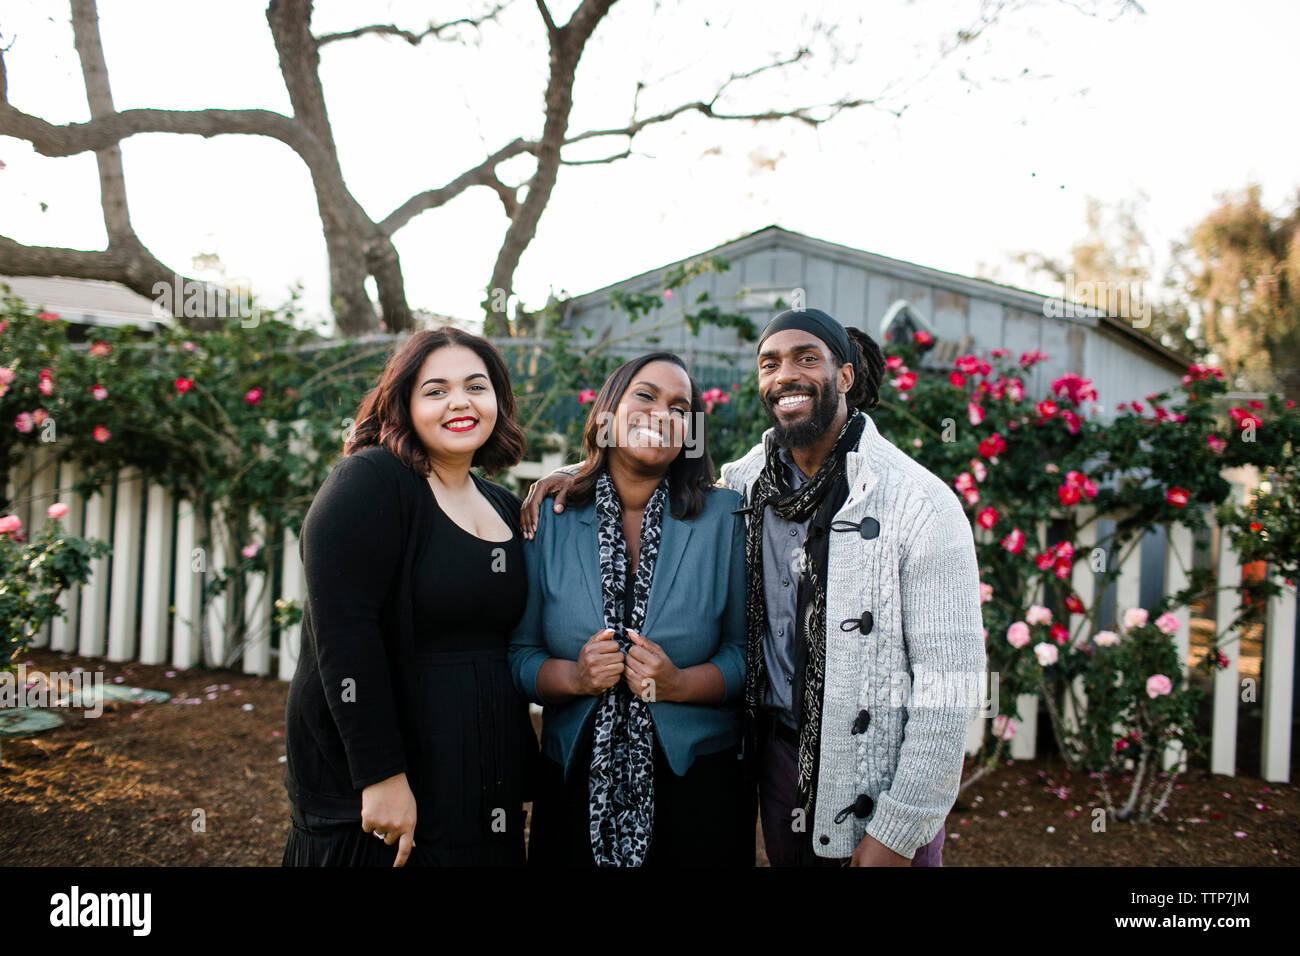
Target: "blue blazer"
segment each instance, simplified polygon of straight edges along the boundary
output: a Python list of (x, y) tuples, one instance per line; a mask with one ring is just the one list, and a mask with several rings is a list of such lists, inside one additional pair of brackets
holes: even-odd
[[(740, 743), (746, 643), (744, 518), (731, 513), (741, 505), (738, 493), (718, 487), (706, 495), (704, 509), (693, 520), (679, 520), (666, 511), (642, 635), (660, 645), (678, 668), (711, 662), (723, 673), (727, 700), (719, 705), (655, 701), (649, 704), (659, 742), (674, 773), (683, 775), (698, 755), (718, 752)], [(527, 610), (510, 638), (509, 659), (515, 685), (534, 703), (543, 704), (537, 689), (537, 672), (548, 657), (576, 661), (583, 644), (604, 626), (595, 501), (555, 514), (550, 506), (541, 507), (535, 539), (524, 542), (528, 582)], [(570, 773), (579, 740), (592, 717), (598, 697), (584, 696), (559, 705), (544, 704), (542, 750)]]

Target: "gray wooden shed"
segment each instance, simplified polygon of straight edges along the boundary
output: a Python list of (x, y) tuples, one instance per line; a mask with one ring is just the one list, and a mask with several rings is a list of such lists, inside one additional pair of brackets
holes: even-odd
[(885, 324), (904, 311), (927, 328), (945, 347), (934, 350), (948, 368), (957, 351), (987, 352), (1003, 346), (1017, 354), (1037, 348), (1050, 358), (1033, 369), (1025, 385), (1031, 394), (1046, 394), (1050, 381), (1068, 371), (1092, 379), (1108, 416), (1115, 404), (1176, 386), (1189, 361), (1140, 333), (1126, 320), (1077, 306), (1064, 310), (1059, 299), (875, 254), (796, 233), (773, 225), (706, 251), (573, 298), (564, 303), (561, 321), (568, 328), (588, 327), (596, 335), (631, 336), (618, 350), (629, 355), (659, 347), (680, 353), (692, 365), (751, 367), (756, 352), (752, 344), (740, 343), (734, 330), (704, 326), (697, 336), (681, 325), (657, 333), (658, 342), (649, 340), (657, 316), (640, 319), (635, 325), (610, 303), (612, 291), (662, 293), (668, 272), (676, 267), (707, 256), (720, 256), (731, 263), (728, 272), (697, 275), (665, 308), (693, 302), (702, 291), (723, 310), (744, 312), (760, 328), (777, 310), (776, 301), (792, 302), (796, 290), (803, 290), (805, 305), (825, 310), (846, 325), (864, 329), (879, 340)]

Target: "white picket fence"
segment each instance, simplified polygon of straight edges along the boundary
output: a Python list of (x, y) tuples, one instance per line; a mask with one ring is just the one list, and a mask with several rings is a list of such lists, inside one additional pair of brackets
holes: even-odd
[[(249, 636), (240, 665), (244, 672), (289, 680), (296, 667), (300, 627), (284, 628), (276, 648), (272, 646), (271, 616), (277, 598), (304, 600), (305, 586), (296, 537), (286, 532), (281, 550), (278, 588), (272, 587), (273, 574), (253, 576), (242, 610), (226, 595), (209, 604), (207, 623), (199, 620), (203, 575), (225, 566), (226, 556), (220, 542), (197, 541), (200, 526), (190, 502), (176, 499), (160, 486), (145, 485), (137, 471), (125, 470), (116, 475), (116, 503), (112, 486), (84, 498), (68, 490), (77, 477), (75, 464), (60, 460), (54, 446), (36, 448), (7, 477), (7, 495), (30, 536), (45, 522), (47, 505), (60, 500), (71, 509), (61, 521), (76, 534), (113, 542), (111, 554), (96, 561), (90, 583), (64, 594), (60, 602), (68, 616), (48, 623), (34, 645), (87, 656), (187, 668), (199, 665), (204, 622), (211, 642), (211, 660), (225, 660), (223, 616), (243, 611)], [(1269, 781), (1289, 781), (1297, 617), (1295, 589), (1284, 587), (1281, 596), (1271, 600), (1266, 615), (1262, 684), (1253, 690), (1262, 714), (1261, 775)], [(1246, 688), (1239, 670), (1239, 643), (1233, 640), (1223, 649), (1229, 666), (1216, 672), (1213, 684), (1211, 770), (1224, 775), (1236, 774), (1239, 703)], [(1161, 595), (1184, 588), (1193, 560), (1192, 534), (1177, 524), (1166, 530)], [(1135, 549), (1122, 563), (1115, 591), (1115, 613), (1141, 605), (1141, 594), (1152, 586), (1142, 580), (1143, 555)], [(1098, 526), (1093, 522), (1076, 542), (1072, 587), (1089, 608), (1097, 596), (1089, 556)], [(1027, 760), (1036, 754), (1038, 701), (1029, 695), (1021, 700), (1021, 720), (1009, 745), (1010, 757)], [(1221, 587), (1239, 588), (1243, 569), (1227, 537), (1214, 531), (1218, 539), (1218, 580)], [(531, 481), (562, 463), (560, 451), (514, 468), (512, 476)], [(1231, 591), (1219, 592), (1216, 632), (1228, 627), (1238, 602)], [(1184, 609), (1176, 638), (1186, 664), (1190, 649), (1190, 626)], [(968, 733), (968, 752), (977, 750), (985, 724), (977, 719)], [(207, 570), (193, 570), (189, 558), (197, 547), (203, 550)], [(1183, 758), (1172, 746), (1164, 762), (1171, 768)], [(1049, 545), (1045, 528), (1040, 531), (1040, 548)], [(1086, 623), (1076, 616), (1072, 636)]]
[[(111, 553), (94, 561), (90, 582), (64, 593), (59, 601), (67, 616), (47, 623), (32, 645), (87, 656), (187, 668), (200, 665), (205, 622), (211, 660), (225, 661), (229, 649), (224, 646), (226, 615), (243, 612), (247, 634), (240, 665), (246, 673), (290, 679), (297, 664), (300, 624), (281, 630), (278, 647), (273, 647), (271, 621), (276, 599), (305, 600), (305, 580), (296, 536), (286, 531), (279, 556), (279, 588), (272, 587), (273, 574), (250, 575), (243, 609), (233, 607), (229, 593), (209, 602), (207, 622), (200, 620), (203, 580), (228, 564), (223, 542), (198, 540), (202, 525), (191, 502), (177, 499), (160, 485), (145, 485), (138, 470), (122, 469), (111, 484), (84, 498), (70, 490), (79, 476), (76, 464), (59, 458), (54, 447), (37, 446), (7, 477), (6, 494), (30, 539), (48, 519), (46, 508), (58, 500), (70, 508), (61, 521), (70, 532), (112, 543)], [(562, 465), (562, 452), (553, 452), (536, 462), (522, 462), (506, 476), (531, 481)], [(203, 566), (194, 566), (190, 558), (200, 548)], [(254, 529), (266, 528), (257, 514), (251, 516)]]

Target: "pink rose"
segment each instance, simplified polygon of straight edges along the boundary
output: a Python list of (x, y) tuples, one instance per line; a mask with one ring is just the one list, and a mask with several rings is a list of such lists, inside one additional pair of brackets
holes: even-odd
[(1002, 540), (1002, 546), (1009, 552), (1013, 554), (1019, 554), (1023, 550), (1025, 542), (1025, 536), (1020, 529), (1015, 528)]
[(12, 514), (0, 517), (0, 534), (18, 531), (22, 526), (22, 521), (18, 516)]
[(978, 459), (971, 459), (970, 464), (971, 468), (971, 472), (977, 482), (983, 482), (987, 475), (987, 470), (983, 462)]
[(1058, 659), (1058, 647), (1054, 644), (1044, 642), (1036, 645), (1034, 651), (1036, 657), (1040, 665), (1045, 667), (1056, 663)]
[(92, 437), (96, 442), (103, 443), (107, 441), (111, 436), (111, 432), (103, 425), (96, 425), (92, 431)]
[(256, 405), (260, 400), (263, 394), (261, 389), (257, 387), (254, 387), (247, 392), (245, 396), (245, 402), (251, 405)]
[(25, 411), (20, 413), (15, 420), (15, 428), (22, 433), (29, 433), (33, 430), (34, 420), (32, 414)]
[(1118, 644), (1120, 637), (1116, 632), (1104, 630), (1097, 633), (1093, 638), (1093, 642), (1096, 646), (1103, 647), (1109, 647)]
[(969, 421), (973, 425), (978, 425), (984, 421), (984, 410), (978, 403), (970, 402), (967, 409)]
[(15, 380), (15, 373), (13, 369), (8, 367), (0, 366), (0, 385), (9, 385)]
[(255, 557), (259, 550), (259, 545), (256, 543), (252, 543), (245, 546), (241, 549), (241, 553), (244, 558), (251, 559)]
[(1172, 689), (1172, 682), (1167, 676), (1160, 674), (1156, 674), (1147, 679), (1146, 688), (1149, 697), (1153, 699), (1162, 695), (1168, 695)]
[(981, 603), (986, 603), (991, 600), (993, 593), (993, 587), (988, 584), (982, 583), (979, 585), (980, 589), (980, 599)]
[(1015, 722), (1005, 715), (998, 715), (994, 718), (993, 725), (993, 733), (998, 739), (1011, 740), (1014, 736), (1016, 731)]
[(1027, 623), (1031, 625), (1040, 624), (1050, 624), (1052, 621), (1052, 613), (1047, 607), (1040, 605), (1033, 605), (1026, 614), (1025, 619)]
[(47, 507), (47, 516), (51, 519), (59, 519), (65, 516), (70, 508), (67, 504), (61, 502), (57, 502)]
[(1030, 641), (1030, 634), (1028, 626), (1024, 621), (1018, 621), (1011, 624), (1007, 630), (1007, 640), (1013, 647), (1020, 648), (1025, 646)]
[(1156, 619), (1155, 625), (1159, 630), (1168, 635), (1174, 634), (1178, 630), (1180, 625), (1178, 619), (1174, 614), (1166, 612)]
[(992, 529), (996, 524), (998, 520), (998, 514), (995, 508), (991, 507), (986, 507), (979, 512), (977, 516), (977, 523), (982, 527), (986, 529)]
[(578, 395), (578, 400), (580, 404), (584, 404), (595, 401), (596, 396), (596, 392), (592, 389), (582, 389)]
[(1125, 611), (1123, 618), (1123, 625), (1126, 630), (1131, 630), (1138, 627), (1144, 626), (1148, 620), (1148, 611), (1141, 608), (1132, 608)]
[(108, 394), (106, 389), (101, 385), (97, 384), (92, 387), (91, 391), (94, 398), (101, 401), (107, 398)]

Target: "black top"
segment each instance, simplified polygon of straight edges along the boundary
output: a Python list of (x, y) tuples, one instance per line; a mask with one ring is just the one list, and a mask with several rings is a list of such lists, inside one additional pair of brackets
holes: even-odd
[(434, 497), (434, 539), (438, 546), (426, 548), (417, 568), (414, 598), (417, 621), (436, 622), (436, 627), (421, 626), (415, 640), (417, 651), (457, 651), (505, 648), (511, 631), (522, 617), (528, 593), (521, 539), (516, 531), (508, 541), (485, 540), (460, 527), (445, 513)]
[[(287, 696), (285, 786), (303, 811), (328, 816), (359, 814), (362, 788), (417, 766), (420, 756), (418, 735), (409, 731), (418, 725), (415, 649), (414, 585), (417, 565), (434, 533), (436, 503), (428, 483), (383, 446), (369, 446), (341, 460), (321, 485), (304, 520), (298, 544), (307, 584), (299, 662)], [(507, 489), (474, 475), (473, 480), (517, 537), (520, 500)], [(522, 560), (510, 573), (524, 574)]]

